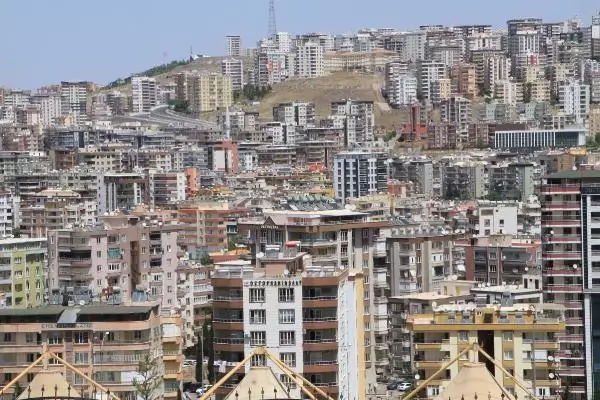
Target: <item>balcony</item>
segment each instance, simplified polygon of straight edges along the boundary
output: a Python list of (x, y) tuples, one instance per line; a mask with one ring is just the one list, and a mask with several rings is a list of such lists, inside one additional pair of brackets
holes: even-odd
[(304, 365), (304, 373), (318, 373), (333, 372), (337, 372), (338, 366), (338, 360), (318, 360), (320, 361), (312, 360), (306, 360), (305, 358)]
[(559, 268), (545, 269), (543, 270), (543, 274), (547, 276), (580, 276), (581, 274), (581, 270), (577, 269), (575, 269), (571, 267), (572, 268)]
[(570, 367), (566, 366), (564, 367), (560, 367), (557, 369), (557, 373), (562, 377), (567, 376), (584, 376), (585, 374), (585, 368), (582, 366), (577, 367), (579, 366)]
[(554, 219), (542, 220), (542, 224), (549, 227), (578, 227), (582, 224), (581, 223), (578, 217), (577, 219), (573, 218), (575, 219)]
[(545, 241), (545, 243), (551, 244), (556, 243), (580, 243), (581, 241), (581, 235), (553, 235), (555, 236), (548, 237)]
[(553, 202), (549, 203), (546, 203), (542, 204), (542, 210), (550, 211), (555, 210), (580, 210), (581, 206), (582, 205), (578, 202)]
[(547, 260), (568, 260), (577, 259), (581, 258), (581, 252), (579, 251), (547, 251), (543, 253), (543, 258)]
[(540, 192), (546, 194), (550, 194), (554, 193), (559, 194), (563, 194), (574, 193), (572, 194), (580, 193), (581, 188), (579, 184), (564, 184), (560, 185), (544, 185), (540, 188)]
[(547, 291), (553, 293), (581, 293), (583, 290), (583, 285), (579, 284), (563, 285), (557, 285), (553, 284), (555, 285), (545, 285), (544, 288)]
[(585, 341), (584, 340), (584, 335), (570, 334), (559, 334), (555, 336), (557, 338), (559, 342), (573, 342), (577, 343)]
[(319, 340), (311, 340), (307, 339), (303, 340), (303, 346), (305, 351), (326, 351), (337, 350), (338, 346), (336, 338), (322, 338)]

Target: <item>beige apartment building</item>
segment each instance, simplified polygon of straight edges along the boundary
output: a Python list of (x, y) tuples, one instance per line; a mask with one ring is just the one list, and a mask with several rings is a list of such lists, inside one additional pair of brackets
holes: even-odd
[[(369, 370), (373, 363), (369, 353), (373, 346), (370, 335), (368, 286), (363, 273), (344, 270), (331, 266), (317, 266), (311, 264), (312, 258), (305, 253), (298, 251), (299, 242), (289, 242), (282, 247), (271, 245), (255, 266), (249, 261), (239, 260), (217, 263), (212, 278), (214, 289), (213, 312), (215, 363), (227, 366), (217, 376), (222, 375), (254, 350), (258, 346), (264, 346), (291, 368), (334, 398), (346, 398), (347, 393), (365, 393), (367, 385), (375, 383), (369, 377)], [(226, 394), (249, 372), (247, 368), (233, 375), (227, 384), (219, 390), (221, 395)], [(300, 389), (286, 375), (280, 374), (280, 379), (291, 388), (291, 398), (300, 398)], [(250, 361), (252, 366), (275, 366), (263, 358), (257, 356)]]
[(85, 295), (91, 291), (92, 298), (96, 299), (109, 292), (119, 292), (119, 302), (130, 303), (135, 290), (145, 290), (151, 299), (161, 301), (163, 309), (171, 309), (177, 305), (177, 277), (178, 255), (177, 236), (181, 226), (176, 221), (161, 215), (125, 215), (118, 212), (100, 217), (100, 224), (92, 227), (73, 227), (69, 229), (52, 230), (48, 234), (48, 285), (51, 293), (69, 293), (76, 301), (78, 294)]
[(233, 103), (233, 92), (231, 76), (214, 73), (200, 72), (194, 71), (192, 72), (185, 72), (177, 74), (175, 78), (176, 88), (176, 93), (178, 100), (189, 102), (190, 110), (194, 112), (204, 112), (215, 111), (220, 108), (232, 107)]
[[(408, 315), (405, 326), (412, 334), (412, 342), (409, 346), (413, 349), (415, 376), (418, 376), (417, 385), (430, 377), (472, 343), (478, 343), (484, 351), (496, 360), (501, 362), (504, 369), (520, 379), (529, 390), (540, 398), (555, 396), (562, 384), (556, 372), (559, 367), (561, 354), (558, 338), (565, 331), (564, 308), (554, 304), (524, 304), (504, 305), (496, 304), (481, 306), (470, 304), (432, 304), (434, 310), (429, 314)], [(427, 385), (427, 397), (436, 397), (459, 372), (463, 364), (468, 362), (469, 354), (465, 354)], [(509, 377), (504, 375), (501, 369), (479, 355), (479, 361), (485, 363), (489, 371), (508, 391), (522, 399), (528, 395)]]
[(368, 214), (346, 210), (297, 211), (291, 210), (267, 210), (260, 218), (239, 218), (238, 223), (239, 235), (245, 239), (253, 255), (259, 258), (275, 245), (281, 248), (288, 242), (299, 242), (299, 251), (312, 255), (312, 265), (338, 268), (364, 274), (364, 313), (365, 349), (364, 358), (367, 383), (375, 384), (377, 370), (385, 367), (389, 362), (386, 352), (387, 336), (389, 332), (388, 322), (387, 299), (384, 292), (386, 283), (377, 279), (382, 268), (376, 268), (374, 258), (377, 254), (376, 245), (381, 229), (388, 227), (389, 221), (371, 218)]
[[(137, 400), (137, 393), (131, 379), (135, 377), (139, 361), (144, 360), (146, 354), (150, 354), (155, 363), (161, 382), (155, 393), (156, 398), (176, 398), (182, 382), (181, 364), (183, 360), (180, 331), (181, 318), (176, 315), (161, 317), (159, 304), (151, 304), (131, 306), (118, 306), (103, 304), (70, 307), (51, 305), (20, 310), (0, 308), (0, 385), (6, 385), (45, 351), (51, 351), (89, 376), (123, 400)], [(80, 377), (56, 360), (48, 360), (49, 371), (62, 373), (66, 380), (80, 393), (90, 392), (94, 389)], [(26, 373), (19, 383), (24, 388), (43, 368), (43, 362)]]

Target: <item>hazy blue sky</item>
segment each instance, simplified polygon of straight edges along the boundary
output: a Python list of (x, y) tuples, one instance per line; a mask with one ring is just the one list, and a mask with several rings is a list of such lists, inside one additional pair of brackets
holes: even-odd
[[(0, 0), (0, 86), (30, 88), (65, 80), (91, 80), (101, 84), (163, 62), (165, 58), (170, 60), (187, 57), (191, 45), (194, 52), (215, 55), (223, 53), (225, 48), (224, 36), (228, 34), (241, 34), (245, 45), (251, 46), (267, 33), (268, 0), (231, 0), (225, 1), (195, 0)], [(561, 20), (575, 16), (581, 17), (586, 25), (590, 23), (592, 14), (600, 11), (599, 0), (503, 0), (499, 1), (477, 0), (424, 0), (418, 1), (396, 0), (276, 0), (278, 30), (294, 34), (311, 31), (348, 32), (365, 27), (386, 27), (411, 28), (426, 24), (448, 24), (488, 23), (503, 28), (506, 20), (515, 17), (541, 17), (548, 20)]]

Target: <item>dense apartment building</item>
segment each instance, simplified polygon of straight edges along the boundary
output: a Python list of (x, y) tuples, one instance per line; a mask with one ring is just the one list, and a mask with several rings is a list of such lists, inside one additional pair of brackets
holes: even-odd
[(227, 201), (193, 200), (179, 205), (177, 212), (179, 222), (183, 224), (178, 240), (179, 245), (185, 249), (193, 259), (199, 259), (205, 253), (220, 251), (228, 248), (229, 241), (235, 238), (238, 232), (237, 227), (237, 218), (244, 216), (248, 216), (250, 210), (242, 207), (237, 207)]
[(343, 152), (336, 154), (334, 164), (333, 181), (335, 197), (343, 202), (350, 198), (355, 198), (380, 192), (386, 190), (387, 186), (388, 175), (386, 162), (388, 156), (384, 153), (374, 153), (355, 151), (353, 152)]
[(14, 222), (13, 201), (13, 197), (9, 191), (4, 191), (0, 190), (0, 237), (6, 237), (13, 234), (13, 230)]
[(563, 82), (558, 85), (558, 102), (561, 111), (568, 115), (573, 115), (577, 124), (582, 125), (587, 119), (590, 108), (590, 86), (588, 85), (582, 84), (577, 81), (570, 81), (568, 82)]
[(534, 164), (526, 162), (515, 162), (513, 163), (495, 166), (488, 168), (489, 184), (489, 194), (495, 196), (499, 199), (512, 199), (526, 201), (530, 196), (534, 194), (535, 189), (534, 172)]
[(594, 367), (597, 362), (597, 348), (600, 344), (592, 326), (597, 323), (597, 313), (593, 310), (598, 308), (597, 290), (599, 279), (597, 279), (600, 262), (596, 237), (600, 230), (597, 226), (597, 220), (600, 215), (600, 197), (596, 194), (600, 178), (599, 171), (574, 170), (550, 174), (541, 188), (542, 216), (542, 250), (543, 282), (546, 301), (564, 305), (566, 309), (566, 332), (559, 340), (562, 355), (561, 360), (561, 368), (557, 371), (578, 396), (589, 395), (599, 386), (600, 379)]
[(386, 238), (387, 260), (389, 269), (390, 291), (390, 296), (397, 296), (424, 291), (428, 292), (438, 290), (442, 281), (447, 277), (455, 274), (459, 271), (453, 260), (453, 251), (455, 235), (441, 227), (431, 227), (405, 223), (392, 228), (391, 234)]
[(237, 57), (241, 56), (242, 43), (242, 39), (241, 36), (237, 35), (228, 35), (230, 36), (226, 36), (227, 46), (227, 55), (230, 57)]
[(229, 76), (231, 79), (231, 84), (233, 93), (241, 93), (243, 89), (245, 84), (244, 77), (243, 61), (238, 59), (232, 58), (228, 58), (221, 61), (221, 74), (225, 76)]
[(96, 197), (99, 214), (110, 212), (125, 211), (131, 210), (142, 203), (148, 204), (148, 180), (145, 174), (141, 173), (104, 173), (96, 176)]
[(88, 91), (90, 84), (89, 82), (61, 82), (60, 95), (61, 93), (61, 105), (62, 109), (61, 114), (64, 116), (71, 116), (75, 124), (79, 122), (84, 121), (87, 117), (87, 101)]
[(374, 101), (365, 101), (346, 99), (348, 100), (339, 101), (331, 103), (331, 115), (335, 118), (340, 118), (344, 120), (343, 128), (345, 129), (345, 138), (344, 143), (348, 146), (352, 148), (355, 144), (373, 140), (374, 136), (375, 117), (374, 116)]
[(29, 308), (44, 304), (44, 297), (46, 290), (47, 238), (11, 238), (0, 240), (0, 307)]
[(76, 226), (94, 226), (97, 220), (97, 207), (95, 201), (82, 199), (80, 194), (71, 190), (49, 189), (45, 189), (21, 202), (19, 209), (20, 214), (19, 221), (19, 230), (22, 235), (30, 237), (47, 237), (48, 231), (53, 230)]
[(314, 127), (316, 119), (316, 111), (314, 103), (308, 102), (289, 102), (287, 103), (280, 103), (273, 108), (273, 120), (288, 125), (307, 127)]
[(181, 310), (181, 314), (183, 322), (182, 335), (184, 342), (184, 347), (188, 348), (195, 345), (197, 341), (199, 331), (203, 326), (206, 320), (210, 317), (212, 310), (213, 289), (211, 279), (212, 265), (203, 265), (199, 262), (184, 258), (179, 260), (177, 270), (178, 275), (177, 296)]
[[(502, 364), (503, 368), (521, 379), (527, 389), (541, 397), (557, 395), (565, 376), (559, 371), (562, 365), (561, 354), (557, 340), (565, 333), (564, 311), (552, 305), (536, 304), (514, 304), (510, 301), (506, 303), (478, 305), (474, 304), (446, 304), (434, 306), (430, 314), (412, 314), (407, 317), (407, 328), (412, 334), (411, 346), (414, 352), (414, 368), (418, 377), (417, 385), (429, 378), (443, 366), (460, 354), (457, 354), (469, 344), (478, 343), (484, 351)], [(425, 390), (428, 397), (437, 396), (458, 373), (468, 359), (467, 354), (449, 367), (435, 379), (429, 382)], [(519, 398), (525, 398), (527, 393), (490, 361), (479, 355), (479, 361), (485, 363), (488, 370), (509, 392)], [(557, 373), (560, 379), (556, 379)]]
[(186, 199), (187, 180), (184, 172), (173, 172), (150, 170), (148, 173), (148, 193), (151, 206), (166, 206), (179, 203), (185, 201)]
[[(225, 372), (258, 346), (264, 346), (291, 368), (319, 387), (333, 398), (343, 398), (345, 393), (354, 393), (365, 390), (366, 384), (374, 384), (374, 377), (368, 373), (373, 363), (370, 352), (372, 344), (363, 322), (369, 310), (364, 277), (361, 272), (341, 271), (334, 266), (328, 267), (312, 266), (305, 253), (297, 251), (298, 243), (289, 242), (282, 248), (272, 245), (257, 262), (256, 268), (248, 261), (233, 261), (216, 264), (212, 279), (214, 288), (213, 315), (215, 362), (226, 366)], [(279, 378), (290, 387), (292, 397), (300, 397), (300, 389), (282, 373)], [(275, 366), (263, 357), (257, 356), (250, 361), (251, 366)], [(240, 382), (249, 365), (231, 378), (231, 383)]]
[[(14, 379), (28, 366), (47, 350), (52, 351), (119, 397), (125, 400), (134, 400), (138, 398), (137, 389), (131, 380), (137, 376), (138, 365), (148, 354), (156, 364), (160, 381), (153, 394), (158, 397), (176, 399), (181, 388), (182, 375), (181, 366), (183, 359), (180, 332), (181, 319), (176, 315), (162, 317), (157, 304), (131, 306), (99, 304), (77, 306), (48, 305), (21, 310), (9, 309), (0, 309), (0, 368), (3, 372), (0, 383), (4, 385)], [(49, 359), (47, 368), (51, 371), (61, 373), (75, 391), (91, 393), (94, 389), (89, 383), (54, 359)], [(45, 367), (41, 362), (23, 375), (19, 382), (23, 388)], [(54, 388), (48, 388), (49, 394)]]
[(193, 71), (194, 72), (184, 72), (177, 74), (175, 78), (177, 99), (181, 101), (187, 101), (191, 111), (198, 112), (204, 112), (215, 111), (220, 108), (224, 108), (232, 106), (233, 102), (233, 96), (232, 77), (228, 75)]
[(317, 42), (309, 41), (296, 47), (296, 57), (295, 76), (302, 78), (317, 78), (325, 75), (324, 48)]
[[(439, 167), (434, 164), (432, 160), (424, 159), (402, 159), (394, 158), (389, 165), (390, 170), (389, 174), (391, 179), (394, 179), (400, 182), (411, 182), (414, 186), (414, 193), (425, 196), (425, 198), (432, 198), (436, 189), (439, 193), (440, 186)], [(437, 174), (435, 173), (437, 169)]]
[(156, 80), (157, 79), (144, 76), (135, 76), (131, 79), (132, 101), (132, 113), (147, 113), (154, 107), (158, 105), (158, 88)]
[(97, 298), (108, 292), (118, 288), (124, 303), (130, 303), (134, 292), (139, 289), (147, 292), (151, 299), (161, 301), (162, 307), (168, 309), (177, 306), (177, 270), (178, 253), (177, 236), (182, 226), (174, 220), (149, 213), (138, 216), (112, 213), (114, 214), (100, 217), (100, 225), (89, 227), (72, 227), (48, 232), (48, 285), (50, 291), (59, 293), (91, 291), (93, 297)]

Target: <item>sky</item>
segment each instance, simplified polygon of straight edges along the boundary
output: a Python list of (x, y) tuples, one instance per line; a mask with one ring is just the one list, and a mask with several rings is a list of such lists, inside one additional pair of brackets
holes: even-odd
[[(225, 35), (241, 35), (245, 47), (254, 47), (256, 41), (265, 36), (268, 30), (268, 0), (22, 0), (0, 0), (0, 87), (31, 89), (62, 81), (88, 80), (102, 84), (171, 60), (187, 58), (192, 47), (194, 53), (220, 55), (226, 53)], [(387, 27), (409, 29), (428, 24), (458, 25), (463, 24), (489, 24), (503, 28), (507, 19), (522, 17), (538, 17), (550, 21), (559, 21), (576, 16), (582, 19), (585, 25), (590, 25), (592, 15), (600, 11), (599, 0), (451, 0), (360, 0), (275, 0), (278, 30), (292, 33), (319, 32), (348, 33), (365, 27)]]

